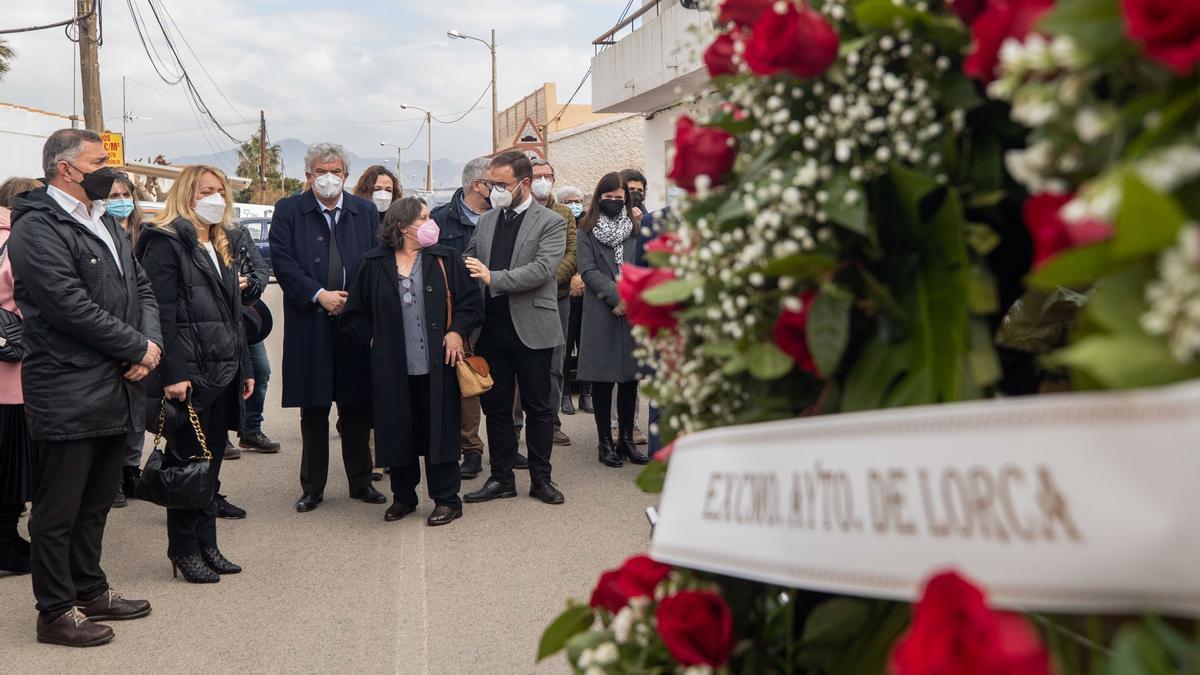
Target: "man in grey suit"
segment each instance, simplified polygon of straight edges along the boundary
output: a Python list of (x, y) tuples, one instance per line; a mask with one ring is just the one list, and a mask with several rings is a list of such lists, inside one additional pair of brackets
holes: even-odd
[(556, 408), (551, 399), (551, 367), (554, 348), (564, 343), (558, 308), (555, 273), (565, 253), (566, 229), (563, 217), (537, 203), (531, 196), (532, 164), (521, 152), (512, 151), (499, 154), (490, 162), (489, 181), (493, 209), (479, 219), (474, 239), (466, 248), (466, 265), (472, 276), (485, 284), (485, 321), (474, 351), (488, 361), (495, 386), (481, 398), (486, 419), (491, 475), (480, 489), (465, 495), (463, 500), (474, 503), (516, 496), (514, 469), (517, 457), (518, 440), (513, 422), (513, 405), (517, 384), (527, 419), (528, 460), (531, 482), (530, 495), (548, 504), (562, 504), (565, 498), (552, 482), (550, 461)]

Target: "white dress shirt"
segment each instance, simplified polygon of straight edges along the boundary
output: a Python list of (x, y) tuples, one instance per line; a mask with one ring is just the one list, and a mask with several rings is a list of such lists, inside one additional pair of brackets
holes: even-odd
[(57, 187), (50, 185), (47, 189), (47, 194), (53, 198), (69, 215), (103, 241), (108, 248), (119, 270), (123, 270), (113, 237), (102, 219), (106, 209), (105, 200), (92, 200), (90, 211), (87, 205)]

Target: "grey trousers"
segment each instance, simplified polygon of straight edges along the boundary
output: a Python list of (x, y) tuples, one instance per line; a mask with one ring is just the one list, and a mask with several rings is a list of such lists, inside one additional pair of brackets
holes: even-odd
[(130, 432), (126, 437), (126, 442), (123, 466), (130, 467), (140, 467), (143, 450), (145, 442), (145, 432)]
[[(564, 337), (564, 344), (554, 348), (551, 367), (551, 403), (554, 410), (554, 427), (556, 431), (561, 429), (561, 404), (565, 381), (564, 367), (565, 357), (565, 337), (568, 331), (571, 307), (571, 299), (569, 294), (558, 299), (558, 309)], [(524, 417), (519, 395), (514, 398), (514, 426), (521, 428), (524, 424)]]

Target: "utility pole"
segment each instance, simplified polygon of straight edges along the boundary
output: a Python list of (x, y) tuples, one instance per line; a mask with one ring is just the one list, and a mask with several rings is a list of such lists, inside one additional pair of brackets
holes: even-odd
[(98, 0), (76, 0), (77, 17), (88, 17), (77, 21), (80, 61), (81, 80), (85, 123), (87, 129), (97, 133), (104, 131), (97, 44), (99, 38), (97, 16), (94, 12)]
[(426, 110), (427, 140), (427, 167), (426, 190), (431, 193), (433, 189), (432, 182), (432, 116), (430, 112)]
[(122, 79), (122, 145), (124, 154), (128, 159), (128, 150), (127, 123), (129, 116), (127, 111), (126, 78), (123, 74)]
[(397, 150), (397, 179), (399, 182), (399, 188), (403, 194), (404, 170), (402, 158), (402, 150), (400, 146), (396, 146)]
[(491, 39), (489, 47), (491, 55), (491, 67), (492, 119), (493, 155), (497, 152), (499, 146), (498, 143), (497, 117), (499, 113), (498, 106), (497, 79), (497, 69), (496, 48), (495, 29), (491, 29)]
[(266, 164), (267, 142), (265, 120), (265, 111), (260, 110), (260, 122), (259, 139), (260, 143), (259, 152), (259, 204), (265, 204), (267, 187), (266, 180)]

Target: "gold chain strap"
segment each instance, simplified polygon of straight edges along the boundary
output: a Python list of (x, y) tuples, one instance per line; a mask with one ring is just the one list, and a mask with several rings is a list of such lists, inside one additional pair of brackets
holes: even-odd
[[(207, 445), (206, 437), (202, 429), (198, 415), (189, 399), (187, 405), (189, 420), (203, 452), (200, 456), (193, 456), (188, 459), (195, 460), (211, 461), (213, 457)], [(153, 449), (158, 450), (165, 430), (167, 398), (161, 399), (158, 421), (158, 428), (155, 434)]]

